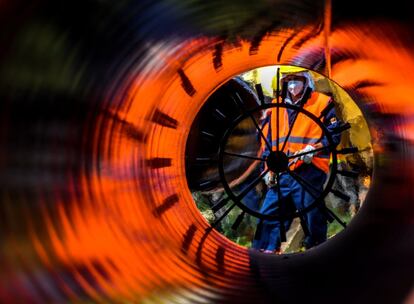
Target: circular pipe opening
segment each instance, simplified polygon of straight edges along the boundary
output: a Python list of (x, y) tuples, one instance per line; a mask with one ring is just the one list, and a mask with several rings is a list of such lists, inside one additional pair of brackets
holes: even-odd
[[(289, 78), (298, 67), (286, 66), (271, 66), (248, 71), (236, 76), (219, 87), (211, 94), (194, 119), (186, 144), (186, 174), (189, 188), (198, 208), (209, 223), (225, 236), (240, 245), (268, 252), (287, 253), (303, 251), (332, 237), (344, 229), (357, 213), (365, 198), (372, 178), (373, 156), (370, 132), (362, 112), (345, 91), (332, 81), (314, 71), (307, 71), (313, 94), (302, 98), (301, 102), (296, 104), (290, 103), (286, 80), (277, 87), (281, 68)], [(271, 139), (271, 113), (285, 113), (278, 124), (284, 135), (276, 135), (276, 120), (273, 120), (273, 134), (285, 149), (287, 143), (292, 148), (285, 153), (277, 148), (273, 137), (273, 151), (268, 150), (264, 142)], [(256, 246), (259, 238), (268, 238), (272, 234), (277, 247), (267, 244), (272, 250)], [(302, 150), (310, 145), (319, 147), (315, 155), (311, 154), (310, 163), (304, 163), (304, 157), (310, 153)], [(323, 230), (321, 240), (311, 245), (304, 245), (311, 235), (315, 235), (318, 230)], [(268, 177), (275, 169), (280, 183), (273, 181), (274, 187), (268, 183)], [(263, 224), (271, 223), (275, 225), (267, 236), (262, 234)], [(321, 157), (325, 157), (326, 172), (322, 172)], [(270, 199), (276, 187), (280, 198)], [(325, 105), (315, 108), (316, 101)], [(293, 175), (293, 180), (288, 181), (287, 174)], [(277, 167), (285, 160), (286, 166)], [(318, 93), (322, 98), (316, 100)]]

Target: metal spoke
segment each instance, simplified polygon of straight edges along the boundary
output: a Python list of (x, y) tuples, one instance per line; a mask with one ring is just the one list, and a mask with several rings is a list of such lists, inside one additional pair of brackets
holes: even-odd
[(293, 120), (291, 125), (289, 125), (289, 129), (288, 133), (285, 138), (284, 141), (284, 142), (281, 149), (279, 150), (283, 151), (286, 145), (292, 131), (295, 123), (299, 114), (299, 111), (296, 111), (296, 114)]
[(350, 199), (350, 198), (347, 194), (343, 193), (340, 191), (334, 189), (330, 189), (331, 194), (332, 193), (339, 198), (340, 198), (348, 203), (349, 203)]
[(332, 146), (324, 146), (320, 148), (318, 148), (314, 150), (309, 151), (300, 153), (299, 154), (295, 154), (288, 156), (288, 159), (300, 157), (304, 155), (311, 154), (309, 153), (314, 153), (327, 149), (328, 149)]
[(260, 181), (269, 171), (269, 169), (267, 169), (261, 173), (253, 182), (237, 196), (236, 195), (236, 200), (240, 200), (252, 190)]
[(324, 209), (344, 228), (346, 228), (346, 223), (341, 220), (334, 212), (325, 206), (324, 205)]
[(265, 127), (265, 124), (263, 124), (261, 128), (262, 133)]
[(331, 132), (332, 134), (336, 134), (341, 133), (351, 128), (351, 126), (348, 122), (338, 127), (334, 128)]
[(284, 224), (284, 220), (282, 216), (279, 222), (280, 223), (279, 227), (280, 226), (279, 232), (280, 240), (282, 242), (286, 242), (287, 238), (286, 240), (286, 228)]
[(272, 152), (272, 148), (269, 142), (266, 137), (263, 133), (262, 130), (258, 124), (256, 120), (251, 113), (247, 113), (254, 124), (256, 128), (259, 132), (262, 138), (265, 142), (266, 145), (270, 152), (271, 150)]
[[(289, 170), (289, 174), (294, 178), (304, 187), (308, 189), (313, 189), (313, 191), (319, 192), (319, 190), (317, 189), (307, 181), (305, 180), (299, 175), (294, 172)], [(323, 206), (323, 209), (327, 211), (331, 217), (332, 216), (341, 226), (343, 226), (345, 229), (346, 225), (335, 213), (325, 206)], [(310, 195), (314, 197), (315, 199), (317, 198), (312, 192), (308, 191)]]
[(337, 173), (341, 175), (346, 177), (357, 178), (359, 176), (359, 172), (355, 171), (342, 170), (338, 170)]
[(281, 201), (280, 208), (281, 215), (280, 219), (279, 224), (280, 222), (280, 236), (281, 242), (286, 242), (286, 230), (284, 224), (284, 216), (283, 218), (284, 210), (284, 206), (282, 198), (280, 183), (280, 177), (278, 173), (276, 173), (276, 179), (277, 185), (276, 185), (278, 193), (278, 199), (280, 203)]
[(263, 227), (263, 219), (260, 219), (258, 225), (256, 227), (256, 231), (254, 236), (254, 240), (258, 240), (260, 237), (261, 232)]
[[(227, 216), (230, 211), (237, 205), (237, 201), (239, 201), (252, 189), (258, 184), (263, 177), (270, 170), (268, 169), (267, 169), (255, 179), (246, 189), (242, 191), (242, 193), (238, 195), (233, 203), (220, 217), (220, 218), (215, 221), (212, 225), (214, 227), (226, 216)], [(212, 207), (213, 211), (216, 211), (224, 207), (231, 198), (232, 197), (226, 197), (226, 198), (217, 203), (216, 205)]]
[(330, 111), (334, 108), (335, 104), (334, 102), (329, 102), (327, 106), (322, 110), (319, 117), (318, 118), (319, 120), (326, 115)]
[(234, 230), (237, 230), (243, 220), (245, 215), (245, 211), (242, 211), (238, 216), (233, 224), (231, 228)]
[(320, 195), (322, 193), (307, 181), (302, 178), (301, 176), (294, 172), (290, 170), (288, 170), (288, 173), (296, 180), (305, 188), (308, 189), (308, 190), (307, 190), (312, 197), (316, 199), (317, 197), (315, 194), (310, 191), (309, 192), (309, 189), (313, 191), (318, 192), (319, 192)]
[(212, 225), (212, 227), (216, 227), (218, 223), (222, 221), (236, 205), (236, 202), (233, 202), (233, 204), (218, 218)]
[(262, 86), (259, 82), (259, 84), (256, 84), (255, 86), (258, 97), (260, 101), (261, 105), (264, 105), (265, 101), (265, 99)]
[(306, 221), (305, 217), (303, 216), (304, 215), (300, 216), (300, 224), (305, 235), (306, 236), (310, 236), (310, 233), (309, 228)]
[(266, 161), (266, 159), (264, 158), (262, 158), (250, 156), (239, 154), (237, 154), (229, 152), (224, 151), (223, 154), (230, 155), (228, 156), (233, 156), (243, 158), (249, 159), (262, 161)]
[(328, 212), (327, 208), (322, 208), (322, 206), (319, 206), (319, 210), (322, 212), (326, 219), (329, 223), (331, 223), (336, 219)]
[(279, 131), (279, 123), (280, 125), (279, 118), (279, 110), (280, 112), (279, 106), (280, 100), (279, 102), (280, 92), (280, 83), (279, 85), (280, 79), (280, 69), (278, 66), (277, 71), (277, 88), (276, 93), (277, 111), (277, 118), (276, 143), (276, 151), (279, 152), (279, 142), (280, 136)]
[(217, 212), (220, 209), (225, 206), (230, 199), (230, 197), (227, 197), (221, 200), (212, 207), (213, 212)]
[[(243, 106), (238, 101), (234, 99), (236, 103), (240, 109), (242, 113), (247, 114), (254, 124), (256, 128), (259, 132), (266, 145), (270, 152), (271, 151), (272, 151), (271, 145), (269, 143), (267, 139), (263, 133), (262, 130), (258, 124), (256, 120), (250, 112), (246, 112)], [(235, 93), (235, 94), (239, 100), (241, 100), (240, 95), (239, 97), (238, 93)]]

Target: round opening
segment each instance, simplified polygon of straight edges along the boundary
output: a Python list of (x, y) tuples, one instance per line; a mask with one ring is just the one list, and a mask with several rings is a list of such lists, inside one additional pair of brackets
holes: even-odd
[(289, 253), (303, 251), (319, 245), (343, 230), (356, 214), (363, 203), (371, 182), (373, 154), (369, 129), (360, 109), (344, 90), (332, 81), (318, 73), (300, 67), (286, 66), (268, 66), (248, 71), (231, 79), (216, 89), (206, 101), (193, 121), (186, 145), (186, 172), (188, 185), (198, 208), (209, 223), (225, 236), (240, 245), (270, 254)]

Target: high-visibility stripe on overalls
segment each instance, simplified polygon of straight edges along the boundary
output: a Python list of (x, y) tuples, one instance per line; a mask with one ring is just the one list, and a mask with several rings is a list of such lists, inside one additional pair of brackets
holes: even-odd
[[(323, 133), (321, 128), (309, 117), (299, 112), (295, 112), (293, 115), (299, 114), (284, 149), (284, 152), (290, 155), (305, 148), (308, 145), (312, 145), (318, 143), (322, 138)], [(314, 92), (313, 92), (308, 100), (303, 106), (304, 109), (318, 117), (322, 111), (328, 104), (330, 100), (328, 96)], [(271, 134), (272, 144), (272, 150), (276, 152), (277, 124), (277, 108), (273, 108), (265, 114), (270, 115), (270, 124), (266, 124), (262, 131), (269, 137), (269, 130)], [(279, 108), (279, 148), (280, 150), (289, 131), (289, 122), (287, 110), (286, 108)], [(317, 154), (313, 158), (312, 163), (326, 173), (329, 173), (329, 155)], [(292, 170), (301, 165), (304, 161), (297, 161), (295, 165), (291, 168)], [(264, 142), (262, 147), (265, 147)]]

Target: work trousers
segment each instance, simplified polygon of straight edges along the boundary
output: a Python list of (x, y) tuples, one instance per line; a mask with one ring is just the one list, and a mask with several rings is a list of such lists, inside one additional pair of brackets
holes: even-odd
[[(307, 207), (313, 203), (315, 199), (297, 180), (287, 173), (283, 173), (280, 177), (280, 191), (282, 198), (279, 198), (277, 186), (270, 188), (267, 192), (259, 212), (266, 215), (271, 215), (280, 214), (281, 208), (287, 211), (289, 207), (287, 204), (290, 200), (296, 210), (301, 210)], [(262, 225), (258, 225), (254, 241), (252, 247), (256, 249), (271, 250), (279, 250), (281, 245), (280, 232), (280, 221), (263, 220)], [(320, 209), (316, 207), (307, 212), (304, 218), (308, 228), (310, 236), (305, 237), (304, 244), (305, 248), (310, 248), (325, 241), (327, 236), (327, 221)], [(321, 192), (326, 179), (326, 174), (312, 164), (308, 165), (304, 164), (295, 170), (295, 172)], [(284, 224), (286, 232), (289, 228), (292, 220), (286, 220)]]

